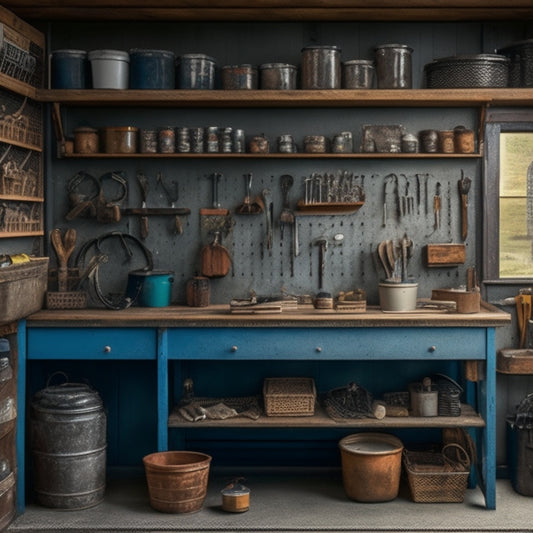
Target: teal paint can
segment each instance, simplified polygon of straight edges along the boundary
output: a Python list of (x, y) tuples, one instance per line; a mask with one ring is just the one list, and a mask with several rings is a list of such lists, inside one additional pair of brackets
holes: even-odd
[(51, 53), (51, 89), (83, 89), (90, 88), (92, 84), (91, 81), (90, 66), (87, 52), (83, 50), (67, 49), (56, 50)]
[(137, 270), (129, 273), (128, 277), (127, 296), (132, 298), (133, 302), (142, 307), (164, 307), (169, 306), (171, 301), (172, 285), (174, 281), (174, 272), (170, 271), (146, 270)]

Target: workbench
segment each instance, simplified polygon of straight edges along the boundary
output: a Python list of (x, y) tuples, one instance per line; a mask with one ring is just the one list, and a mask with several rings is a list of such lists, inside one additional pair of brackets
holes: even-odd
[[(201, 427), (203, 433), (223, 428), (225, 432), (250, 430), (257, 427), (274, 428), (281, 432), (296, 428), (324, 431), (334, 428), (346, 431), (371, 430), (395, 431), (401, 428), (424, 432), (427, 428), (466, 427), (473, 434), (477, 445), (477, 478), (484, 494), (487, 509), (495, 509), (496, 450), (495, 405), (496, 368), (495, 329), (510, 322), (510, 315), (482, 302), (480, 313), (462, 314), (439, 308), (426, 308), (407, 313), (384, 313), (378, 308), (368, 308), (364, 313), (343, 313), (332, 310), (301, 309), (272, 314), (230, 314), (228, 305), (194, 308), (175, 306), (160, 308), (133, 308), (117, 311), (97, 309), (54, 311), (42, 310), (19, 324), (19, 377), (18, 458), (19, 470), (18, 503), (19, 511), (24, 510), (25, 494), (24, 490), (25, 430), (25, 406), (33, 392), (29, 384), (33, 366), (46, 361), (86, 361), (96, 366), (107, 361), (123, 361), (125, 365), (144, 360), (142, 383), (128, 383), (128, 389), (139, 390), (152, 379), (156, 386), (157, 405), (148, 407), (157, 411), (157, 449), (166, 450), (170, 445), (188, 447), (187, 435)], [(418, 369), (423, 372), (434, 366), (439, 372), (453, 367), (467, 368), (465, 384), (465, 404), (459, 417), (414, 417), (332, 420), (318, 408), (315, 416), (297, 417), (261, 417), (257, 420), (242, 418), (211, 420), (194, 423), (181, 419), (173, 408), (180, 401), (182, 380), (193, 375), (196, 383), (202, 383), (202, 372), (212, 381), (214, 372), (217, 376), (216, 393), (228, 395), (245, 392), (254, 379), (254, 367), (265, 377), (278, 375), (276, 370), (289, 368), (293, 373), (314, 371), (317, 390), (326, 391), (335, 383), (345, 385), (346, 369), (354, 365), (373, 381), (372, 392), (397, 383), (404, 368)], [(241, 366), (249, 379), (239, 379), (242, 390), (225, 390), (230, 375)], [(117, 434), (111, 418), (108, 433)], [(238, 451), (232, 457), (237, 464), (240, 458)], [(232, 365), (225, 378), (225, 365)]]

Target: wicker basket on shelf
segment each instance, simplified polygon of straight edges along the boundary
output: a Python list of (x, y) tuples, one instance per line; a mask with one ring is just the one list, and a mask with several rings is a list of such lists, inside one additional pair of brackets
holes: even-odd
[(294, 378), (265, 378), (263, 386), (263, 392), (264, 406), (267, 416), (310, 416), (314, 415), (315, 404), (316, 400), (316, 390), (313, 378)]
[(451, 443), (444, 446), (441, 452), (421, 451), (413, 451), (403, 450), (403, 462), (413, 501), (423, 503), (458, 503), (463, 502), (470, 472), (471, 458), (462, 446), (455, 443)]

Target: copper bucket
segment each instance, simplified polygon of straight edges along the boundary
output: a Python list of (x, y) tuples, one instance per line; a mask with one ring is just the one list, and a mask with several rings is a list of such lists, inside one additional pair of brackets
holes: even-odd
[(380, 502), (389, 501), (397, 497), (399, 489), (403, 444), (397, 437), (384, 433), (360, 433), (344, 437), (339, 443), (341, 454), (343, 483), (346, 494), (350, 499), (362, 502)]
[(148, 455), (143, 458), (148, 486), (151, 507), (159, 511), (170, 513), (191, 513), (201, 510), (207, 493), (207, 486), (211, 456), (199, 452), (183, 451), (168, 451), (166, 452), (158, 452)]

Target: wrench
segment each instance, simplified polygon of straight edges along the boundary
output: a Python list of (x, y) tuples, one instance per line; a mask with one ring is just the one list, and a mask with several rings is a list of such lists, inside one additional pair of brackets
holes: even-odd
[(262, 190), (262, 195), (265, 207), (266, 223), (266, 233), (264, 242), (266, 249), (270, 251), (270, 256), (272, 253), (273, 237), (272, 233), (273, 223), (273, 206), (272, 199), (271, 190), (267, 188)]

